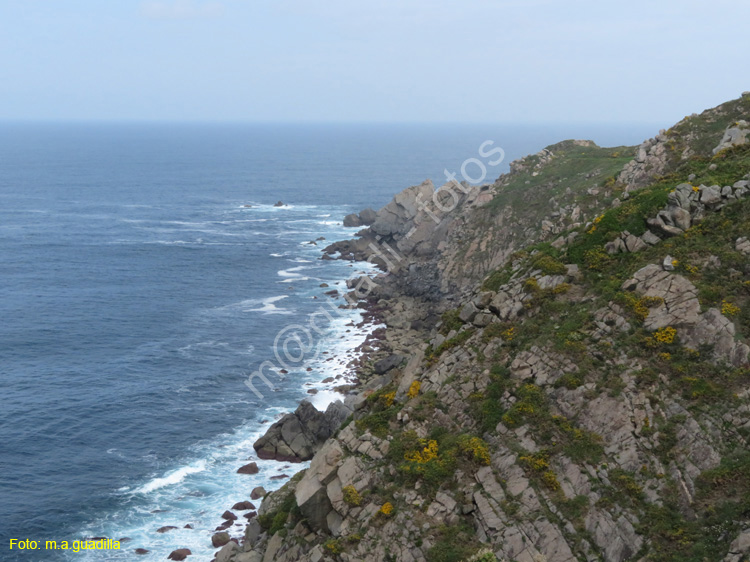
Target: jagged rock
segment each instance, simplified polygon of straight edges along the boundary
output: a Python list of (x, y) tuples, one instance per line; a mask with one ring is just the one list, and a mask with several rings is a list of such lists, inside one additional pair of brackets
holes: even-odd
[(275, 207), (282, 207), (286, 205), (281, 201), (276, 201), (278, 202), (273, 205)]
[(393, 200), (382, 209), (376, 213), (376, 218), (370, 227), (373, 232), (381, 236), (391, 236), (395, 234), (405, 235), (407, 231), (406, 227), (418, 214), (422, 206), (431, 202), (435, 189), (432, 181), (428, 180), (417, 186), (413, 186), (404, 190), (395, 196)]
[(720, 142), (713, 150), (713, 155), (724, 149), (745, 144), (748, 139), (748, 134), (750, 134), (750, 124), (743, 120), (738, 121), (738, 122), (726, 129), (725, 133)]
[(325, 413), (318, 411), (309, 401), (303, 401), (294, 413), (286, 415), (280, 420), (271, 426), (264, 436), (257, 440), (253, 445), (260, 459), (273, 459), (285, 462), (300, 462), (311, 459), (326, 439), (331, 436), (352, 411), (339, 400), (329, 405)]

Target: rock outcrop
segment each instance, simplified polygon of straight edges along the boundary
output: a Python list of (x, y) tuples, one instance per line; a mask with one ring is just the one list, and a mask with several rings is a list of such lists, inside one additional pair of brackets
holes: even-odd
[(260, 459), (272, 459), (285, 462), (299, 462), (310, 460), (316, 452), (350, 414), (350, 410), (340, 401), (330, 404), (325, 412), (319, 412), (309, 401), (303, 401), (294, 413), (287, 414), (271, 426), (264, 436), (257, 440), (253, 446)]

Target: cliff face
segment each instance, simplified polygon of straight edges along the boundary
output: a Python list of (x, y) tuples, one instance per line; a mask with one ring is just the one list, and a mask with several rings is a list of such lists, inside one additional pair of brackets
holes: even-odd
[(365, 296), (384, 313), (387, 327), (382, 349), (371, 361), (395, 354), (405, 358), (361, 369), (366, 385), (345, 401), (354, 412), (313, 457), (310, 467), (265, 499), (241, 546), (230, 542), (216, 555), (219, 562), (342, 561), (623, 561), (633, 560), (741, 562), (750, 556), (750, 269), (750, 152), (742, 121), (750, 116), (750, 97), (744, 97), (684, 121), (638, 148), (601, 149), (589, 141), (566, 141), (518, 161), (491, 186), (453, 188), (459, 199), (426, 183), (398, 194), (354, 240), (328, 247), (329, 256), (376, 261), (389, 273), (376, 278)]

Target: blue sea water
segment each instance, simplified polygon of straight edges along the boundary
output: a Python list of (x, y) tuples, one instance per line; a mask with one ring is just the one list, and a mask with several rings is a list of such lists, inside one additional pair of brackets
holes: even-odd
[[(4, 560), (131, 560), (135, 547), (149, 548), (152, 559), (164, 559), (173, 548), (190, 547), (196, 560), (211, 559), (210, 535), (225, 508), (248, 497), (253, 486), (278, 487), (272, 475), (292, 474), (298, 467), (266, 462), (256, 476), (236, 475), (236, 468), (255, 458), (252, 443), (277, 416), (295, 407), (311, 387), (321, 391), (311, 398), (321, 408), (332, 398), (321, 379), (344, 374), (353, 349), (367, 334), (356, 311), (333, 313), (320, 342), (321, 355), (307, 369), (294, 369), (260, 399), (242, 383), (264, 360), (274, 360), (274, 338), (286, 325), (303, 323), (330, 300), (321, 284), (336, 288), (363, 266), (319, 260), (322, 245), (356, 232), (341, 225), (342, 216), (369, 206), (380, 208), (399, 190), (428, 178), (443, 184), (443, 170), (456, 171), (488, 139), (506, 150), (505, 162), (488, 170), (488, 182), (507, 169), (507, 161), (564, 138), (591, 138), (604, 145), (635, 144), (655, 132), (655, 126), (530, 127), (490, 125), (336, 125), (58, 124), (2, 123), (0, 129), (0, 557)], [(8, 551), (9, 538), (73, 540), (91, 536), (130, 537), (123, 550), (83, 554)], [(179, 528), (162, 534), (155, 530), (168, 524)]]

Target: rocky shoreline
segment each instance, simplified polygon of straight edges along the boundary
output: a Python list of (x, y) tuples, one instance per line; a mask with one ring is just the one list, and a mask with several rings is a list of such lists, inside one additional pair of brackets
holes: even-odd
[[(325, 412), (318, 411), (307, 399), (302, 401), (295, 411), (282, 415), (254, 445), (258, 458), (285, 463), (284, 468), (292, 468), (288, 463), (296, 464), (311, 460), (314, 455), (339, 428), (344, 421), (382, 381), (377, 379), (396, 366), (393, 357), (400, 357), (387, 352), (388, 345), (384, 343), (385, 311), (381, 305), (371, 298), (357, 301), (353, 306), (359, 309), (363, 320), (354, 326), (362, 330), (368, 326), (382, 326), (371, 330), (364, 342), (351, 350), (357, 355), (346, 364), (351, 376), (345, 378), (345, 384), (331, 388), (343, 398), (330, 403)], [(212, 545), (219, 550), (213, 561), (226, 562), (236, 549), (259, 535), (261, 530), (255, 519), (259, 514), (258, 508), (265, 497), (274, 491), (255, 486), (250, 494), (250, 500), (235, 503), (220, 516), (225, 522), (216, 528), (211, 538)], [(233, 535), (230, 530), (240, 518), (233, 512), (243, 512), (240, 516), (248, 521), (243, 533), (239, 536)], [(169, 556), (170, 560), (185, 560), (190, 554), (188, 549), (177, 549)], [(254, 461), (238, 469), (238, 473), (257, 474), (260, 470)], [(275, 477), (279, 482), (299, 476), (297, 472), (283, 478)], [(352, 291), (347, 302), (353, 302), (356, 297)], [(323, 379), (322, 382), (335, 383), (335, 379)], [(148, 554), (145, 550), (136, 554)]]

